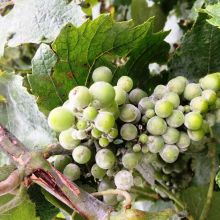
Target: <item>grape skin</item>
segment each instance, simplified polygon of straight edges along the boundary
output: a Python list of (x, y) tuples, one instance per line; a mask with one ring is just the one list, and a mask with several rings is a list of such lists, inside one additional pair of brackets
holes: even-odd
[(122, 158), (122, 162), (124, 167), (128, 169), (132, 169), (136, 167), (138, 164), (138, 158), (134, 155), (136, 154), (130, 153), (125, 154)]
[(148, 147), (150, 152), (155, 153), (157, 153), (161, 151), (164, 147), (164, 141), (162, 137), (160, 136), (149, 136), (147, 144)]
[(115, 100), (118, 105), (121, 105), (125, 102), (126, 98), (126, 93), (122, 88), (118, 86), (114, 86), (115, 93), (116, 95), (115, 96)]
[(165, 121), (161, 118), (157, 116), (155, 116), (150, 119), (149, 120), (147, 124), (147, 128), (149, 133), (153, 135), (162, 135), (166, 130), (167, 129), (167, 125)]
[(134, 125), (130, 123), (127, 123), (123, 125), (120, 130), (120, 134), (124, 140), (128, 140), (126, 141), (132, 140), (136, 138), (138, 133), (137, 130), (137, 129)]
[(165, 132), (162, 136), (164, 140), (165, 143), (168, 144), (173, 144), (177, 142), (179, 138), (179, 131), (176, 129), (172, 127), (167, 127), (166, 131)]
[(165, 101), (161, 100), (157, 102), (155, 106), (155, 111), (158, 116), (162, 118), (165, 118), (172, 114), (173, 109), (173, 105), (168, 101)]
[(124, 89), (125, 92), (128, 92), (132, 89), (133, 85), (133, 81), (130, 77), (126, 76), (121, 76), (123, 77), (120, 77), (117, 83), (117, 86), (122, 87), (120, 88)]
[(123, 170), (121, 171), (120, 171), (116, 174), (115, 178), (114, 182), (115, 180), (115, 185), (116, 185), (118, 189), (127, 190), (128, 190), (132, 187), (130, 186), (133, 186), (133, 178), (132, 174), (129, 171)]
[(160, 155), (163, 160), (167, 163), (172, 163), (176, 161), (179, 155), (179, 150), (177, 146), (175, 145), (171, 145), (165, 144), (165, 146), (161, 152), (160, 150)]
[(201, 86), (199, 84), (193, 83), (191, 83), (187, 85), (184, 91), (183, 96), (186, 100), (190, 101), (194, 98), (198, 96), (201, 96), (202, 92)]
[(106, 172), (106, 170), (101, 168), (96, 164), (94, 164), (91, 169), (91, 174), (92, 174), (94, 178), (101, 179), (105, 176)]
[(54, 163), (54, 166), (58, 171), (63, 172), (64, 168), (69, 164), (72, 162), (71, 156), (70, 158), (68, 155), (61, 155), (57, 157)]
[(78, 166), (75, 164), (71, 163), (69, 164), (64, 168), (63, 173), (64, 175), (68, 177), (71, 181), (75, 181), (75, 180), (79, 179), (79, 178), (81, 174), (81, 172), (79, 166)]
[(135, 120), (138, 115), (138, 110), (139, 112), (138, 108), (131, 104), (126, 104), (120, 109), (120, 113), (119, 117), (122, 121), (127, 122), (131, 122)]
[(139, 101), (143, 98), (148, 96), (146, 92), (138, 88), (134, 89), (129, 93), (129, 100), (130, 100), (132, 104), (137, 105), (138, 105)]
[(103, 81), (109, 83), (112, 81), (112, 74), (111, 70), (108, 67), (102, 66), (97, 68), (93, 71), (92, 78), (94, 82), (96, 82)]
[(184, 122), (184, 115), (181, 111), (177, 110), (173, 110), (172, 114), (168, 117), (166, 119), (167, 124), (171, 127), (176, 128), (181, 126)]
[(193, 112), (191, 112), (185, 115), (185, 120), (184, 124), (187, 128), (191, 130), (195, 130), (200, 129), (203, 123), (203, 119), (201, 115), (199, 113)]
[(80, 164), (84, 164), (88, 162), (90, 160), (91, 156), (91, 152), (89, 148), (85, 146), (81, 145), (77, 146), (73, 151), (72, 154), (73, 158), (76, 162)]
[(155, 103), (151, 98), (147, 97), (144, 97), (146, 98), (142, 98), (139, 102), (138, 105), (138, 109), (140, 110), (142, 114), (145, 114), (146, 110), (150, 109), (154, 109), (155, 105)]
[(95, 157), (96, 162), (99, 167), (103, 169), (111, 169), (114, 165), (116, 159), (115, 156), (112, 151), (111, 151), (107, 149), (103, 149), (98, 151)]
[(95, 123), (96, 128), (101, 131), (107, 133), (114, 127), (115, 121), (114, 117), (111, 113), (107, 112), (100, 112), (97, 116), (94, 121)]

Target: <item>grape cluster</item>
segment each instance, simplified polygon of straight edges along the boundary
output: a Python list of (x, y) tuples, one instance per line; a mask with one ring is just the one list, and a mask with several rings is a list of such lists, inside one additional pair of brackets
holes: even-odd
[[(94, 82), (90, 87), (78, 86), (72, 89), (69, 94), (69, 99), (63, 105), (52, 110), (49, 115), (48, 120), (49, 126), (59, 134), (59, 141), (62, 147), (72, 151), (72, 157), (63, 154), (57, 158), (54, 165), (59, 171), (64, 173), (72, 182), (78, 179), (85, 173), (83, 166), (85, 163), (89, 168), (89, 172), (94, 178), (99, 180), (97, 189), (101, 191), (116, 188), (128, 191), (133, 185), (142, 186), (143, 180), (139, 173), (135, 171), (135, 167), (141, 163), (151, 164), (155, 171), (155, 179), (174, 191), (178, 192), (178, 187), (183, 188), (187, 187), (191, 179), (191, 174), (187, 171), (185, 163), (179, 154), (193, 149), (202, 144), (206, 144), (209, 140), (210, 127), (220, 120), (220, 77), (218, 73), (207, 75), (197, 83), (189, 83), (185, 77), (179, 76), (169, 81), (167, 85), (158, 85), (151, 96), (141, 89), (137, 88), (133, 89), (133, 80), (126, 75), (119, 78), (116, 86), (111, 86), (112, 73), (109, 68), (103, 66), (94, 70), (92, 77)], [(115, 205), (123, 199), (119, 196), (111, 195), (104, 195), (103, 200), (110, 205)]]

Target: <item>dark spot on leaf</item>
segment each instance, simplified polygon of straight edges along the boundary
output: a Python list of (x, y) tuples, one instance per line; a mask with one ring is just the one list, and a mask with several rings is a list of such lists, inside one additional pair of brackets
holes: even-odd
[(84, 64), (83, 67), (86, 68), (87, 68), (87, 64)]
[(72, 79), (72, 75), (71, 72), (68, 72), (67, 74), (70, 79)]
[(111, 53), (111, 51), (109, 51), (106, 53), (107, 55)]
[(61, 85), (60, 81), (58, 84), (58, 87), (62, 86)]

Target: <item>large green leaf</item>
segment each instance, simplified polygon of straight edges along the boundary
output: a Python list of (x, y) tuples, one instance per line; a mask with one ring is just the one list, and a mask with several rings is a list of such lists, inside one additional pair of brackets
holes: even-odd
[(5, 180), (5, 178), (6, 180), (8, 176), (16, 169), (15, 165), (4, 165), (6, 166), (0, 167), (0, 182)]
[[(194, 218), (195, 220), (199, 218), (201, 214), (205, 203), (207, 199), (207, 197), (208, 187), (190, 187), (182, 192), (183, 201), (187, 204), (187, 207), (189, 207), (190, 213)], [(219, 210), (220, 196), (220, 192), (216, 192), (214, 191), (213, 193), (212, 202), (206, 219), (209, 220), (219, 220)]]
[(208, 15), (200, 13), (191, 31), (187, 32), (180, 40), (180, 46), (175, 53), (172, 58), (170, 65), (170, 69), (172, 73), (171, 76), (173, 77), (181, 75), (184, 76), (193, 82), (197, 82), (199, 78), (203, 77), (207, 74), (217, 72), (220, 70), (219, 54), (220, 46), (220, 31), (218, 28), (211, 25), (207, 23)]
[[(35, 97), (31, 95), (27, 92), (26, 88), (22, 86), (22, 77), (15, 75), (12, 73), (3, 72), (0, 76), (0, 95), (5, 96), (6, 101), (0, 104), (0, 122), (8, 128), (26, 147), (32, 148), (41, 147), (53, 142), (56, 142), (55, 132), (50, 129), (47, 122), (46, 118), (39, 110), (36, 103)], [(7, 157), (3, 156), (0, 151), (0, 166), (4, 165), (7, 161)]]
[(208, 14), (211, 16), (212, 16), (212, 18), (207, 20), (209, 23), (215, 26), (220, 27), (220, 4), (215, 4), (217, 5), (208, 5), (206, 9), (205, 10), (207, 13)]
[(83, 14), (79, 6), (73, 1), (68, 4), (68, 0), (49, 0), (51, 1), (43, 0), (39, 1), (33, 0), (18, 0), (14, 1), (15, 5), (11, 12), (3, 17), (0, 16), (0, 25), (1, 29), (0, 36), (0, 56), (4, 55), (4, 47), (7, 41), (7, 46), (14, 47), (26, 43), (30, 42), (35, 43), (46, 42), (50, 42), (55, 39), (59, 32), (60, 28), (68, 22), (70, 22), (77, 26), (78, 26), (84, 22)]
[[(118, 78), (123, 75), (128, 75), (134, 79), (134, 86), (139, 86), (147, 90), (147, 86), (142, 84), (150, 78), (148, 65), (155, 62), (162, 63), (167, 62), (167, 54), (169, 50), (169, 44), (163, 41), (169, 32), (160, 32), (154, 35), (152, 32), (154, 24), (154, 19), (152, 18), (140, 26), (134, 27), (132, 21), (116, 23), (113, 21), (110, 15), (102, 15), (93, 21), (88, 20), (78, 28), (71, 24), (68, 24), (62, 28), (61, 32), (52, 45), (53, 50), (55, 51), (59, 60), (55, 65), (53, 75), (46, 87), (44, 86), (46, 77), (48, 80), (48, 71), (43, 70), (44, 74), (38, 74), (34, 73), (35, 80), (40, 82), (33, 87), (35, 92), (40, 100), (47, 100), (50, 93), (54, 93), (53, 97), (54, 101), (51, 101), (50, 110), (56, 105), (60, 105), (60, 100), (64, 101), (67, 99), (69, 91), (74, 87), (78, 85), (84, 85), (89, 86), (91, 83), (91, 75), (93, 70), (100, 66), (108, 66), (112, 71), (114, 75), (113, 85), (115, 84)], [(44, 51), (47, 55), (43, 57), (42, 52), (42, 48), (39, 48), (41, 56), (36, 56), (33, 63), (33, 70), (38, 59), (40, 59), (39, 63), (49, 60), (48, 54), (51, 53), (48, 49)], [(123, 65), (117, 66), (111, 62), (112, 57), (126, 57), (130, 59)], [(48, 108), (47, 103), (41, 103)]]
[[(40, 220), (40, 219), (35, 217), (36, 212), (35, 211), (35, 204), (30, 201), (28, 195), (23, 202), (19, 205), (2, 214), (0, 214), (0, 220), (19, 220), (17, 219), (26, 220)], [(0, 206), (1, 206), (10, 201), (14, 196), (9, 194), (5, 195), (0, 197)]]

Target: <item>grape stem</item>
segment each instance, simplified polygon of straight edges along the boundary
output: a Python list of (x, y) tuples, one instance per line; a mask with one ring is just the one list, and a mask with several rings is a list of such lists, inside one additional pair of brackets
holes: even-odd
[(142, 195), (150, 197), (155, 199), (159, 199), (159, 195), (155, 193), (149, 193), (138, 187), (131, 187), (130, 191), (136, 193), (138, 193)]
[(101, 151), (101, 148), (98, 142), (96, 141), (98, 140), (94, 140), (94, 142), (96, 149), (97, 153), (100, 149)]
[(111, 189), (113, 190), (109, 190), (100, 192), (93, 193), (90, 195), (95, 196), (99, 196), (113, 194), (117, 194), (121, 195), (125, 197), (125, 201), (123, 205), (124, 208), (126, 209), (131, 207), (131, 204), (132, 200), (130, 195), (127, 191), (116, 189)]
[[(20, 73), (32, 73), (32, 72), (31, 68), (30, 70), (23, 70), (14, 68), (4, 64), (0, 63), (0, 67), (1, 66), (4, 68), (9, 69), (15, 72), (15, 74), (19, 72)], [(0, 6), (3, 4), (5, 3), (0, 3)], [(10, 2), (7, 2), (4, 4), (8, 3)]]
[(47, 159), (48, 158), (50, 157), (50, 156), (63, 154), (70, 155), (72, 154), (72, 150), (68, 150), (63, 148), (59, 143), (53, 143), (49, 145), (42, 149), (41, 150), (41, 151)]

